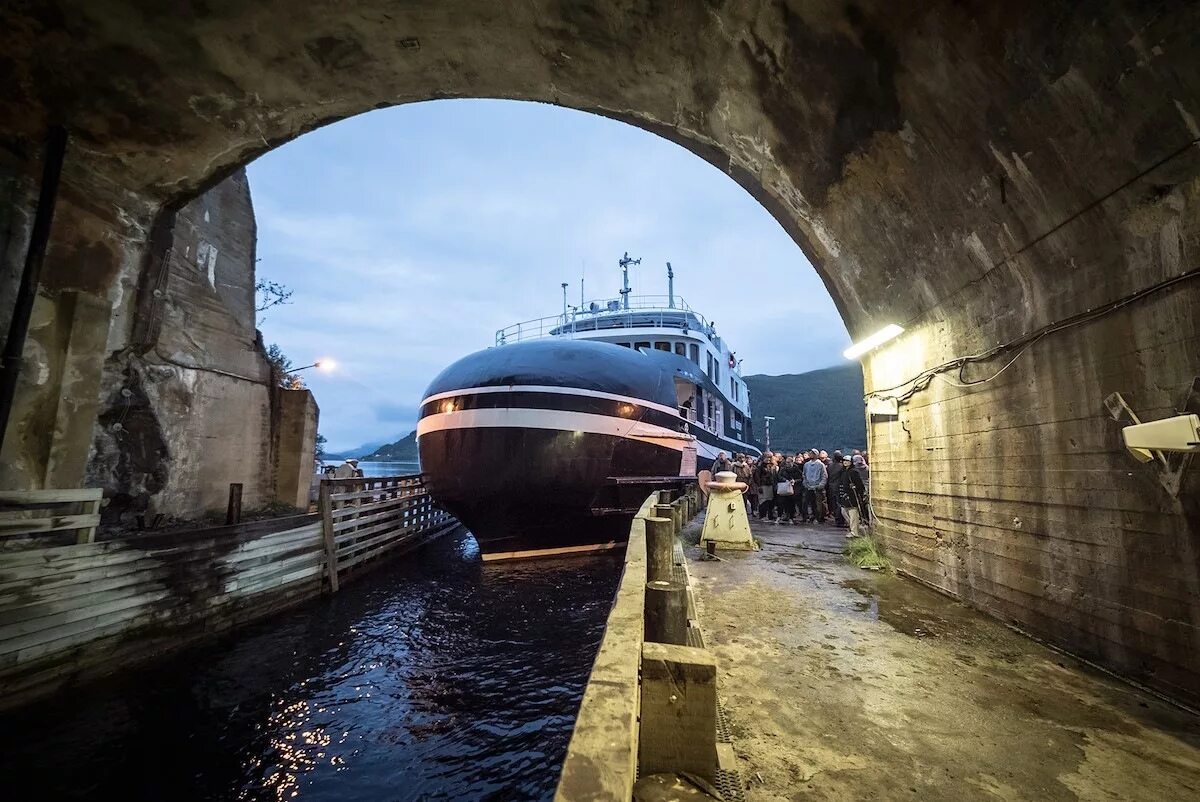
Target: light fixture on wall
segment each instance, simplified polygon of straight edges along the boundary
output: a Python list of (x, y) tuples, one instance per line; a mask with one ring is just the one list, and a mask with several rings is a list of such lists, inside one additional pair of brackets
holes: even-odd
[(289, 373), (294, 373), (311, 368), (316, 368), (323, 371), (328, 372), (332, 371), (336, 366), (336, 362), (329, 358), (321, 358), (312, 364), (288, 370)]
[(843, 356), (848, 359), (854, 359), (897, 337), (905, 331), (901, 326), (894, 324), (889, 324), (882, 329), (850, 347), (843, 352)]

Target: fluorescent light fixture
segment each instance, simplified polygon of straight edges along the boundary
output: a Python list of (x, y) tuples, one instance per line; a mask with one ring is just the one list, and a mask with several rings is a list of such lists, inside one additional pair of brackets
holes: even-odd
[(893, 339), (903, 333), (904, 329), (900, 325), (890, 324), (879, 331), (847, 349), (842, 353), (846, 359), (854, 359)]

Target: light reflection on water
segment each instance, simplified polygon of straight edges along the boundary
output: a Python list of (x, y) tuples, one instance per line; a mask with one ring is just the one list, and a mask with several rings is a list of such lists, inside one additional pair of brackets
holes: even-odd
[(456, 534), (348, 584), (336, 597), (315, 602), (242, 630), (222, 642), (145, 670), (0, 720), (0, 769), (53, 798), (91, 798), (103, 793), (126, 799), (287, 800), (534, 799), (551, 797), (576, 711), (618, 579), (619, 559), (609, 556), (501, 564), (480, 562), (473, 538)]

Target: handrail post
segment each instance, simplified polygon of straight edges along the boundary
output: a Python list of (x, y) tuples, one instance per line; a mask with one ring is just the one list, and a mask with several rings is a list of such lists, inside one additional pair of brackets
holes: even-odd
[(326, 562), (331, 592), (336, 593), (339, 589), (337, 562), (336, 544), (332, 514), (331, 483), (327, 480), (321, 482), (319, 496), (319, 506), (322, 522), (322, 529)]

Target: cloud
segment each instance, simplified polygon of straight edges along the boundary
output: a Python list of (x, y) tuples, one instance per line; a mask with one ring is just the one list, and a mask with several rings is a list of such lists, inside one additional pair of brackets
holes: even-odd
[(836, 363), (848, 337), (820, 279), (776, 221), (728, 176), (677, 145), (619, 122), (542, 104), (457, 101), (416, 104), (369, 113), (314, 132), (260, 158), (249, 169), (258, 218), (260, 274), (294, 289), (293, 303), (271, 309), (262, 325), (264, 337), (301, 363), (331, 355), (341, 366), (332, 376), (313, 372), (309, 380), (321, 407), (321, 431), (334, 443), (352, 446), (412, 425), (423, 389), (449, 362), (493, 344), (495, 331), (512, 323), (559, 313), (562, 301), (560, 282), (569, 282), (569, 302), (578, 303), (580, 274), (586, 273), (586, 299), (616, 298), (621, 279), (617, 261), (624, 251), (643, 260), (631, 273), (636, 294), (666, 294), (665, 261), (676, 267), (676, 292), (712, 320), (752, 373), (797, 372)]

